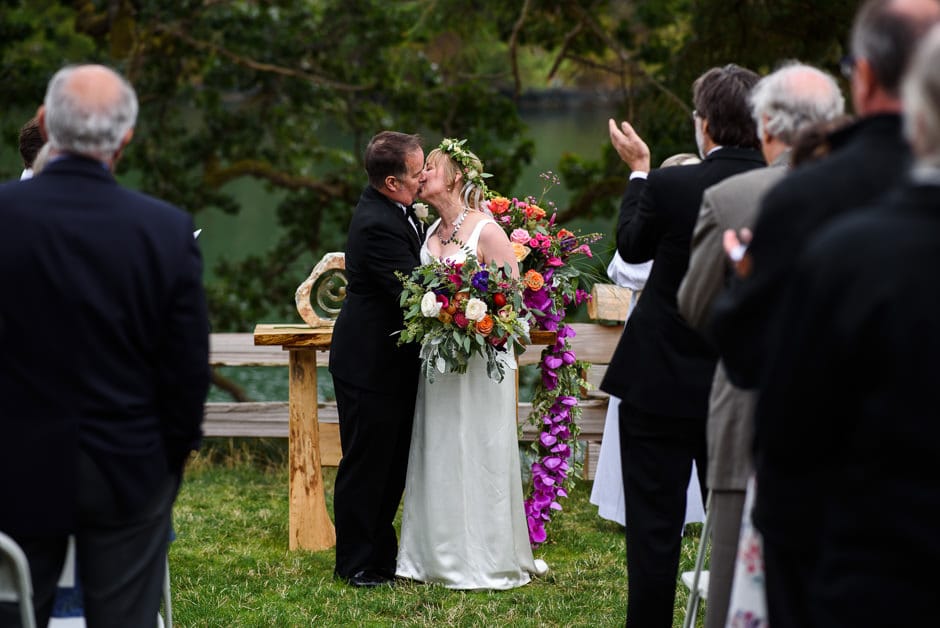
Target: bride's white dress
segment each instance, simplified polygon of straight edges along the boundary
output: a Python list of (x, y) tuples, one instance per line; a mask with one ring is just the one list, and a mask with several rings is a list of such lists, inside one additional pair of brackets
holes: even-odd
[[(538, 570), (531, 550), (524, 508), (516, 421), (515, 360), (511, 353), (505, 355), (506, 375), (500, 384), (488, 378), (484, 360), (474, 357), (465, 374), (440, 373), (431, 384), (422, 377), (419, 384), (406, 481), (397, 570), (399, 576), (456, 589), (508, 589), (529, 583), (531, 574), (545, 571), (543, 562)], [(484, 224), (495, 222), (487, 219), (477, 224), (464, 246), (465, 251), (475, 251)], [(426, 242), (420, 251), (422, 264), (432, 261)], [(439, 226), (439, 220), (428, 230), (429, 239)], [(449, 258), (463, 262), (466, 252)]]

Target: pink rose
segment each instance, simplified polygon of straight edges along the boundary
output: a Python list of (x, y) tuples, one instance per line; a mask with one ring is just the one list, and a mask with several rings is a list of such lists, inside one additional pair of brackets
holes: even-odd
[(527, 244), (530, 238), (529, 233), (527, 230), (519, 228), (513, 230), (510, 236), (510, 240), (517, 243), (522, 244)]

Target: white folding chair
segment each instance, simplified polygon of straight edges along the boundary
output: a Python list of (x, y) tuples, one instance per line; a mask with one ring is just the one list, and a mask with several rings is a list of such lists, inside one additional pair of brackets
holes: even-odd
[(170, 580), (169, 561), (167, 556), (165, 575), (163, 587), (163, 617), (158, 612), (158, 628), (173, 628), (172, 610), (171, 595)]
[(32, 597), (31, 575), (27, 558), (18, 544), (6, 534), (0, 532), (0, 601), (18, 603), (23, 628), (36, 628)]
[(710, 507), (712, 495), (710, 490), (706, 500), (706, 514), (698, 549), (695, 570), (681, 573), (681, 582), (689, 589), (689, 597), (683, 624), (683, 628), (689, 628), (694, 625), (700, 600), (707, 600), (709, 579), (709, 572), (703, 568), (710, 535), (711, 521), (712, 512)]

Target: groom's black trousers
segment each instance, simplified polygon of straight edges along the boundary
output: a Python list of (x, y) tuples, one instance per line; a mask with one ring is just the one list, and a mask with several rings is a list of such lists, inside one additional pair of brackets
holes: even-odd
[(369, 391), (334, 377), (334, 387), (338, 408), (340, 434), (343, 456), (338, 469), (334, 493), (334, 514), (336, 530), (336, 574), (347, 578), (362, 570), (371, 569), (394, 575), (398, 546), (393, 523), (404, 489), (415, 403), (415, 389), (392, 394)]

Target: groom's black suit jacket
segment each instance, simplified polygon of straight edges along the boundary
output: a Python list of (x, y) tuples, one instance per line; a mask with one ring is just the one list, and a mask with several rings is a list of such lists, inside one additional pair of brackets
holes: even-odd
[(330, 356), (330, 372), (335, 377), (369, 391), (393, 394), (397, 392), (415, 397), (419, 362), (415, 343), (397, 347), (397, 332), (403, 328), (403, 316), (399, 301), (403, 283), (395, 276), (395, 270), (409, 275), (419, 263), (420, 244), (418, 235), (401, 208), (370, 186), (366, 186), (361, 196), (351, 221), (345, 251), (345, 264), (348, 283), (346, 298), (334, 327)]
[(729, 176), (767, 165), (756, 150), (727, 147), (713, 152), (699, 164), (652, 170), (647, 180), (637, 179), (630, 182), (622, 201), (617, 234), (617, 249), (626, 262), (635, 263), (655, 260), (643, 293), (626, 326), (601, 386), (603, 390), (620, 398), (643, 412), (669, 416), (706, 419), (708, 398), (718, 355), (679, 315), (677, 303), (678, 288), (688, 268), (691, 238), (705, 189)]
[(200, 443), (204, 401), (209, 386), (207, 309), (202, 284), (202, 266), (190, 215), (164, 202), (121, 187), (99, 161), (69, 156), (50, 163), (38, 178), (0, 186), (0, 529), (21, 536), (45, 536), (71, 532), (80, 481), (77, 473), (79, 449), (92, 458), (108, 479), (119, 503), (133, 514), (167, 484), (168, 474), (180, 473), (185, 456)]

